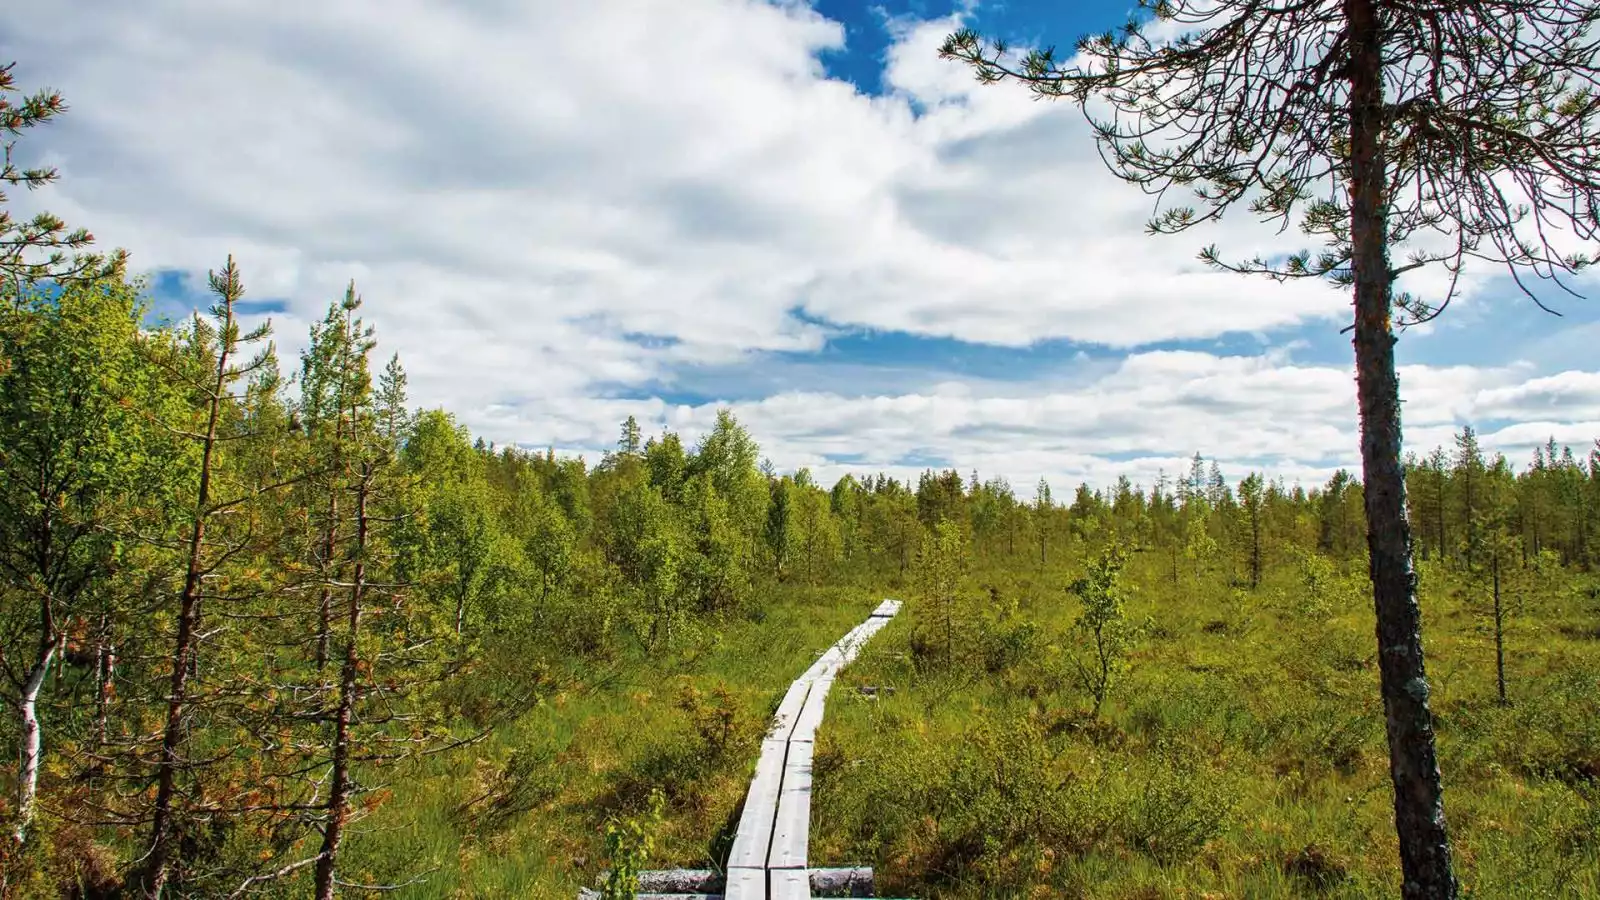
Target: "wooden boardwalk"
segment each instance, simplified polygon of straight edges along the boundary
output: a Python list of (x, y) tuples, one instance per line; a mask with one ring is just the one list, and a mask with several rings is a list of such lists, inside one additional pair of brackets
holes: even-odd
[[(823, 896), (871, 896), (871, 869), (809, 869), (807, 859), (814, 742), (828, 692), (840, 670), (857, 656), (862, 646), (900, 611), (901, 601), (886, 599), (867, 618), (821, 655), (788, 689), (762, 742), (756, 769), (745, 802), (724, 874), (703, 870), (678, 870), (640, 873), (640, 900), (701, 898), (705, 900), (810, 900), (814, 884)], [(582, 890), (580, 900), (598, 896), (594, 891)]]
[(900, 601), (885, 600), (859, 625), (828, 650), (792, 684), (780, 704), (761, 750), (728, 861), (724, 893), (726, 900), (795, 900), (812, 896), (807, 861), (814, 742), (828, 692), (839, 671), (857, 656), (862, 646), (900, 610)]

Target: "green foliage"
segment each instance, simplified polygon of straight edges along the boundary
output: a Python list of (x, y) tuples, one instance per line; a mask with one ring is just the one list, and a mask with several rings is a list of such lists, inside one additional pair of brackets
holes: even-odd
[(1291, 553), (1298, 582), (1289, 595), (1291, 607), (1299, 614), (1313, 620), (1320, 620), (1356, 607), (1363, 601), (1360, 589), (1341, 573), (1330, 559), (1315, 550), (1297, 547)]
[(726, 685), (718, 684), (707, 694), (699, 690), (691, 683), (685, 682), (681, 687), (677, 706), (687, 714), (692, 728), (699, 741), (699, 751), (707, 766), (716, 766), (735, 757), (741, 757), (755, 749), (763, 728), (742, 710), (735, 696)]
[[(43, 210), (27, 221), (17, 221), (5, 207), (8, 197), (0, 190), (0, 279), (11, 283), (55, 281), (66, 282), (81, 279), (119, 278), (127, 254), (120, 250), (113, 254), (109, 261), (79, 252), (93, 242), (93, 236), (84, 228), (69, 230), (60, 218)], [(4, 134), (3, 160), (0, 164), (0, 185), (21, 186), (33, 191), (57, 180), (58, 174), (54, 166), (22, 167), (15, 163), (14, 148), (22, 132), (45, 124), (66, 110), (66, 104), (59, 92), (44, 90), (25, 95), (15, 84), (12, 62), (0, 66), (0, 133)]]
[(1069, 590), (1083, 606), (1074, 627), (1088, 642), (1087, 652), (1075, 656), (1073, 662), (1080, 680), (1092, 699), (1094, 714), (1098, 715), (1112, 686), (1127, 665), (1128, 653), (1138, 635), (1137, 629), (1128, 621), (1125, 609), (1125, 588), (1119, 577), (1126, 562), (1126, 555), (1120, 546), (1114, 543), (1105, 548), (1090, 566), (1086, 575), (1072, 583)]
[(687, 580), (690, 592), (696, 597), (700, 611), (711, 613), (734, 611), (749, 600), (751, 563), (748, 545), (726, 500), (718, 494), (710, 477), (703, 474), (693, 479), (686, 489), (685, 510), (691, 518), (689, 531), (694, 537), (694, 552), (690, 559)]
[(925, 533), (918, 557), (915, 578), (921, 604), (912, 612), (917, 618), (921, 638), (912, 646), (920, 659), (929, 659), (938, 654), (946, 668), (955, 664), (957, 632), (966, 626), (960, 609), (962, 580), (968, 564), (968, 553), (965, 538), (956, 522), (947, 517), (940, 519), (931, 531)]
[(1125, 786), (1133, 788), (1121, 797), (1127, 811), (1115, 827), (1127, 844), (1162, 863), (1192, 858), (1204, 845), (1222, 832), (1232, 815), (1235, 801), (1226, 784), (1204, 769), (1194, 748), (1182, 745), (1158, 744), (1141, 762)]
[(497, 833), (511, 826), (519, 817), (537, 809), (561, 794), (563, 774), (554, 748), (542, 745), (514, 750), (502, 768), (482, 793), (458, 807), (455, 812), (464, 825), (477, 833)]
[(605, 847), (610, 867), (600, 895), (607, 900), (633, 900), (638, 890), (638, 875), (654, 848), (654, 828), (659, 826), (663, 815), (664, 798), (659, 791), (652, 793), (648, 819), (626, 818), (609, 820), (605, 829)]

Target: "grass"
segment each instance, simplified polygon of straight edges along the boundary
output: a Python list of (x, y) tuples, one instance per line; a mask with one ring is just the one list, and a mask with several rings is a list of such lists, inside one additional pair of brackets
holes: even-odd
[[(610, 662), (565, 672), (537, 707), (480, 745), (432, 759), (395, 777), (389, 800), (361, 824), (348, 849), (341, 877), (350, 882), (396, 883), (433, 868), (427, 879), (387, 895), (404, 898), (574, 897), (581, 886), (596, 886), (604, 869), (604, 825), (608, 815), (642, 816), (652, 787), (665, 789), (668, 805), (648, 867), (713, 867), (725, 857), (756, 756), (756, 743), (788, 685), (827, 647), (869, 614), (882, 595), (859, 588), (785, 587), (763, 600), (765, 612), (759, 619), (736, 619), (698, 633), (670, 653), (649, 660), (640, 650), (629, 650)], [(680, 704), (686, 686), (697, 692), (712, 740), (697, 732), (693, 715)], [(717, 687), (725, 688), (731, 707), (726, 739), (714, 717)], [(460, 812), (464, 803), (485, 796), (468, 815)], [(516, 753), (526, 762), (507, 767)]]
[[(704, 628), (655, 658), (636, 648), (581, 666), (511, 654), (495, 663), (512, 682), (543, 666), (548, 672), (538, 705), (479, 745), (431, 758), (395, 775), (385, 803), (361, 823), (347, 848), (341, 878), (352, 883), (402, 883), (426, 870), (426, 878), (387, 895), (407, 898), (570, 897), (601, 879), (607, 817), (644, 817), (652, 789), (668, 799), (648, 868), (715, 867), (725, 857), (764, 726), (793, 678), (888, 594), (909, 603), (842, 674), (832, 693), (816, 751), (811, 847), (812, 865), (872, 865), (883, 897), (1209, 898), (1392, 898), (1399, 878), (1370, 612), (1359, 573), (1340, 575), (1311, 598), (1294, 565), (1274, 565), (1257, 591), (1232, 588), (1218, 576), (1174, 578), (1155, 554), (1135, 554), (1126, 572), (1130, 619), (1142, 624), (1128, 666), (1097, 717), (1071, 663), (1084, 641), (1071, 627), (1080, 607), (1063, 588), (1083, 570), (1081, 558), (1054, 563), (996, 562), (969, 575), (955, 616), (954, 657), (946, 663), (943, 613), (897, 587), (768, 588), (763, 615)], [(1466, 897), (1600, 898), (1600, 608), (1579, 579), (1526, 604), (1508, 634), (1511, 706), (1496, 703), (1492, 643), (1464, 578), (1430, 569), (1423, 572), (1423, 608), (1449, 820)], [(868, 698), (857, 686), (893, 687)]]
[[(1098, 898), (1393, 897), (1399, 878), (1370, 605), (1357, 578), (1339, 578), (1323, 611), (1310, 604), (1292, 566), (1275, 567), (1258, 591), (1231, 590), (1218, 579), (1172, 581), (1166, 565), (1138, 554), (1124, 576), (1136, 589), (1129, 616), (1147, 623), (1127, 672), (1096, 719), (1068, 661), (1082, 643), (1070, 629), (1079, 606), (1063, 589), (1082, 567), (992, 566), (969, 579), (969, 596), (992, 586), (1037, 628), (1017, 661), (996, 668), (986, 650), (1007, 627), (993, 620), (993, 600), (970, 601), (953, 664), (918, 643), (918, 620), (937, 616), (913, 603), (844, 674), (820, 734), (811, 838), (814, 865), (873, 864), (880, 893), (924, 897), (1040, 896)], [(1448, 815), (1464, 894), (1475, 898), (1600, 897), (1600, 643), (1594, 631), (1600, 607), (1568, 589), (1529, 603), (1507, 640), (1511, 706), (1496, 703), (1492, 643), (1462, 578), (1430, 569), (1422, 578), (1422, 602)], [(851, 688), (863, 684), (894, 686), (895, 693), (868, 701)]]

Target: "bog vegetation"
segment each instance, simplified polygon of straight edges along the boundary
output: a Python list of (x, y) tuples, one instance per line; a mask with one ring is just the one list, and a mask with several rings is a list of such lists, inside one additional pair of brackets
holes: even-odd
[[(1022, 502), (1003, 479), (928, 472), (914, 485), (879, 476), (818, 485), (806, 470), (779, 476), (727, 411), (695, 445), (624, 422), (616, 449), (595, 462), (476, 442), (447, 412), (410, 410), (400, 362), (381, 358), (354, 288), (331, 304), (287, 378), (263, 328), (241, 328), (242, 278), (231, 262), (213, 276), (211, 314), (150, 328), (139, 288), (115, 273), (61, 285), (12, 280), (0, 296), (0, 517), (7, 745), (5, 890), (9, 896), (356, 896), (375, 886), (413, 897), (562, 895), (623, 865), (716, 865), (726, 851), (764, 721), (793, 675), (888, 592), (911, 605), (846, 674), (818, 751), (813, 859), (875, 865), (884, 889), (911, 896), (1387, 896), (1396, 876), (1365, 572), (1361, 486), (1343, 472), (1309, 492), (1257, 474), (1229, 484), (1213, 461), (1143, 489), (1130, 483)], [(1600, 546), (1600, 447), (1583, 458), (1551, 443), (1520, 470), (1482, 452), (1470, 427), (1454, 443), (1407, 465), (1434, 654), (1442, 752), (1465, 884), (1479, 896), (1600, 896), (1600, 584), (1589, 573)]]
[[(1043, 481), (1026, 501), (1002, 478), (927, 471), (914, 485), (876, 474), (819, 485), (807, 470), (780, 475), (728, 411), (693, 445), (627, 420), (614, 449), (595, 461), (476, 441), (447, 411), (413, 409), (400, 360), (382, 355), (355, 285), (329, 305), (299, 359), (279, 361), (232, 259), (211, 275), (211, 309), (181, 322), (152, 322), (143, 287), (121, 263), (72, 255), (89, 237), (47, 217), (1, 225), (0, 378), (0, 740), (11, 759), (0, 774), (0, 896), (11, 897), (568, 897), (582, 884), (626, 896), (628, 873), (658, 865), (717, 866), (726, 855), (764, 724), (791, 678), (888, 593), (909, 604), (842, 678), (817, 747), (812, 862), (873, 865), (883, 892), (924, 897), (1388, 897), (1398, 878), (1360, 483), (1343, 472), (1309, 491), (1256, 472), (1234, 483), (1203, 458), (1152, 485), (1081, 486), (1063, 503)], [(1600, 546), (1600, 447), (1578, 454), (1550, 442), (1519, 468), (1483, 452), (1469, 427), (1453, 444), (1404, 465), (1434, 677), (1434, 704), (1459, 877), (1474, 897), (1600, 897)], [(45, 97), (5, 109), (9, 134), (60, 111)], [(9, 184), (48, 181), (6, 168)], [(25, 265), (26, 247), (57, 254)]]

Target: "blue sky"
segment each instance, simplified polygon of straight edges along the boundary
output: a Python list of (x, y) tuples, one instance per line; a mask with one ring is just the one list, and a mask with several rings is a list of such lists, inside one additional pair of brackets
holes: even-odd
[[(1310, 483), (1357, 459), (1349, 341), (1339, 331), (1345, 298), (1331, 289), (1206, 273), (1193, 254), (1208, 242), (1244, 255), (1299, 247), (1238, 215), (1201, 234), (1146, 238), (1147, 198), (1106, 174), (1079, 115), (1065, 104), (1036, 103), (1014, 85), (983, 86), (935, 53), (942, 36), (965, 23), (1017, 45), (1072, 46), (1078, 35), (1120, 24), (1133, 3), (685, 0), (669, 4), (403, 0), (237, 6), (175, 0), (135, 13), (112, 0), (84, 0), (65, 12), (15, 6), (0, 11), (0, 44), (22, 84), (60, 88), (73, 109), (26, 146), (63, 172), (58, 186), (20, 199), (85, 225), (150, 275), (155, 314), (176, 317), (205, 304), (203, 275), (233, 253), (244, 271), (252, 314), (272, 317), (283, 358), (292, 362), (309, 326), (354, 278), (385, 354), (399, 352), (418, 404), (446, 407), (485, 438), (596, 455), (628, 414), (693, 439), (729, 404), (780, 468), (811, 466), (821, 478), (880, 469), (905, 477), (930, 464), (1007, 476), (1025, 494), (1042, 474), (1055, 484), (1108, 483), (1125, 473), (1145, 483), (1201, 451), (1236, 476), (1256, 467)], [(1549, 433), (1584, 450), (1600, 432), (1600, 378), (1592, 360), (1600, 325), (1594, 302), (1554, 298), (1565, 318), (1540, 313), (1501, 277), (1483, 272), (1443, 320), (1401, 338), (1408, 441), (1425, 450), (1468, 421), (1517, 462)], [(1421, 273), (1407, 286), (1427, 292), (1438, 283)]]
[(942, 19), (967, 11), (966, 23), (982, 32), (1019, 46), (1054, 45), (1061, 51), (1069, 51), (1077, 37), (1123, 23), (1137, 8), (1136, 4), (1117, 0), (1075, 0), (1071, 2), (1032, 0), (972, 4), (963, 2), (917, 2), (913, 0), (890, 0), (880, 3), (845, 0), (817, 0), (811, 5), (817, 12), (844, 25), (846, 45), (842, 51), (824, 53), (820, 58), (829, 76), (849, 82), (864, 93), (882, 93), (885, 87), (882, 75), (885, 51), (892, 45), (888, 25), (893, 20), (913, 21)]

